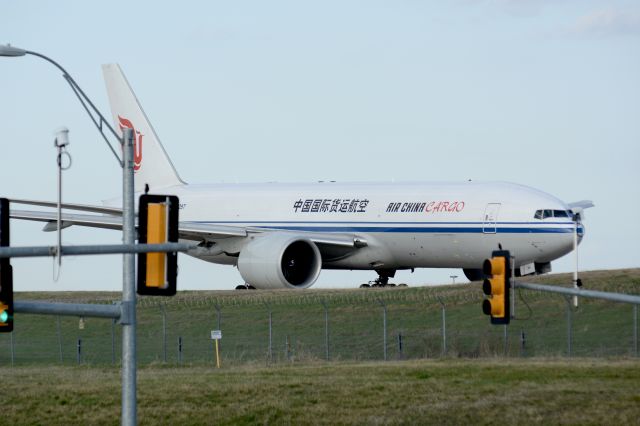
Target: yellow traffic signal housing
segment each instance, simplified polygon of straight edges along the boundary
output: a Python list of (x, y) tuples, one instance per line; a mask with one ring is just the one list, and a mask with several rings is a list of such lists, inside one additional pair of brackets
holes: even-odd
[[(178, 197), (165, 195), (153, 195), (145, 194), (140, 197), (139, 206), (139, 243), (158, 244), (173, 242), (178, 242), (178, 210), (179, 202)], [(151, 252), (153, 253), (139, 253), (138, 258), (138, 270), (137, 293), (141, 295), (151, 295), (172, 296), (176, 294), (177, 269), (177, 253)]]
[(510, 297), (511, 275), (511, 259), (509, 251), (493, 251), (491, 259), (484, 260), (483, 271), (486, 277), (483, 283), (483, 293), (490, 297), (484, 300), (482, 307), (484, 313), (490, 316), (492, 324), (509, 324), (510, 320)]

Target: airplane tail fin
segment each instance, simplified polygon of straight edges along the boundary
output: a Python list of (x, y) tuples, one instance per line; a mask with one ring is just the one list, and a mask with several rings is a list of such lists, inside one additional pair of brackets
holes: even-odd
[(118, 64), (106, 64), (102, 67), (115, 127), (121, 130), (125, 128), (133, 128), (135, 141), (134, 150), (135, 191), (143, 191), (147, 183), (152, 191), (159, 188), (185, 184), (177, 173), (126, 78)]

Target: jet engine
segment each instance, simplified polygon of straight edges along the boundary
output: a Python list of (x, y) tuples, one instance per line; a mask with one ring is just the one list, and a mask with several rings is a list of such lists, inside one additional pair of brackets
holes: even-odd
[(309, 239), (294, 235), (289, 235), (285, 233), (266, 233), (255, 237), (240, 252), (237, 265), (240, 273), (246, 283), (258, 289), (308, 288), (315, 282), (321, 270), (322, 260), (320, 253), (316, 245)]
[(479, 281), (484, 279), (485, 278), (485, 274), (484, 274), (482, 269), (466, 268), (464, 268), (463, 271), (465, 275), (469, 281)]

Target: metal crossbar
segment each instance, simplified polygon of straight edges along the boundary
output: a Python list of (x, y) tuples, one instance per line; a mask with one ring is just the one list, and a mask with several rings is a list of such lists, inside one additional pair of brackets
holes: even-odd
[(55, 315), (77, 316), (84, 317), (113, 318), (118, 320), (121, 316), (121, 303), (113, 305), (89, 304), (63, 303), (37, 302), (29, 301), (14, 301), (14, 312), (25, 313)]
[[(152, 252), (186, 252), (200, 249), (197, 244), (189, 243), (165, 243), (161, 244), (128, 244), (98, 245), (60, 246), (60, 255), (90, 255), (147, 253)], [(0, 248), (0, 258), (21, 257), (45, 257), (58, 255), (56, 246), (32, 246), (28, 247), (4, 247)]]
[(635, 304), (640, 304), (640, 296), (636, 295), (597, 291), (593, 290), (587, 290), (545, 285), (540, 284), (528, 283), (514, 282), (514, 287), (537, 291), (542, 291), (582, 297), (602, 299), (617, 302)]

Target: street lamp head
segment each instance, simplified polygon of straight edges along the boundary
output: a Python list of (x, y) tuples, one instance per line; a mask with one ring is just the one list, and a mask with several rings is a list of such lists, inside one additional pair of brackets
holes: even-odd
[(0, 56), (11, 57), (23, 56), (26, 54), (26, 50), (14, 47), (9, 44), (5, 45), (0, 45)]

